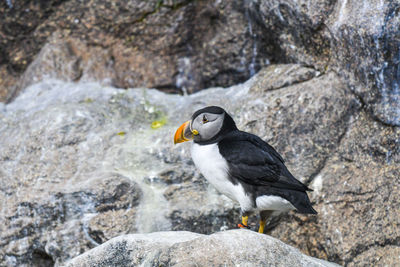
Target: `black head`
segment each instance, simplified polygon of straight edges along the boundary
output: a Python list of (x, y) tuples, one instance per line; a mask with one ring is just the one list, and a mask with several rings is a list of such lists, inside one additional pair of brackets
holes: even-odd
[(223, 108), (216, 106), (209, 106), (195, 112), (192, 116), (192, 119), (190, 123), (190, 128), (194, 136), (194, 142), (200, 144), (209, 144), (218, 142), (221, 138), (232, 131), (237, 130), (236, 124), (232, 118)]

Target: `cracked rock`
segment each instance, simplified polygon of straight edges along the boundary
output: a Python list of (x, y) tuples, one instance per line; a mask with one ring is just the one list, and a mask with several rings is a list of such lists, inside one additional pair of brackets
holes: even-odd
[[(400, 264), (400, 258), (393, 255), (400, 245), (400, 202), (398, 197), (400, 177), (400, 157), (399, 142), (400, 130), (395, 127), (388, 127), (371, 119), (364, 111), (351, 117), (349, 129), (333, 155), (329, 158), (324, 167), (314, 180), (311, 186), (315, 189), (312, 195), (312, 201), (317, 203), (315, 207), (319, 213), (317, 217), (311, 218), (295, 214), (287, 217), (271, 234), (295, 246), (300, 246), (311, 255), (340, 263), (348, 266), (381, 265), (396, 266)], [(384, 257), (378, 255), (383, 255), (386, 247), (388, 255)], [(371, 256), (376, 252), (376, 257)]]

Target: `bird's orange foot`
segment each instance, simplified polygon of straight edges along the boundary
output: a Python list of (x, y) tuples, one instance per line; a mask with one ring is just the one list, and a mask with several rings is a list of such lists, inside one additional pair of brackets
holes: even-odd
[(247, 225), (244, 225), (240, 223), (238, 225), (239, 228), (244, 228), (249, 229), (251, 228)]
[(250, 229), (250, 227), (248, 225), (248, 216), (242, 216), (242, 223), (237, 225), (239, 226), (237, 227), (241, 228), (245, 228)]

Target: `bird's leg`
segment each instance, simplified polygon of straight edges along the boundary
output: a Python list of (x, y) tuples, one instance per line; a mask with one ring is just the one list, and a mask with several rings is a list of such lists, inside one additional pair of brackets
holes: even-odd
[(248, 225), (248, 214), (244, 212), (242, 214), (242, 223), (237, 225), (239, 226), (237, 227), (241, 228), (245, 228), (249, 229), (250, 227)]
[(266, 220), (262, 220), (261, 218), (260, 223), (260, 224), (258, 232), (260, 233), (264, 233), (264, 231)]
[(260, 233), (264, 233), (264, 230), (266, 222), (268, 218), (272, 213), (273, 212), (269, 210), (265, 210), (260, 212), (260, 224), (258, 232)]

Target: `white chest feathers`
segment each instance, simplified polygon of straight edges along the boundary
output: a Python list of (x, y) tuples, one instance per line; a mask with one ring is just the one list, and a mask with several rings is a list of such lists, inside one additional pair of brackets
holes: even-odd
[(240, 183), (235, 185), (229, 181), (228, 176), (228, 166), (227, 162), (221, 155), (217, 144), (204, 145), (200, 145), (193, 143), (191, 152), (193, 161), (198, 169), (203, 175), (217, 190), (231, 199), (238, 202), (243, 210), (252, 210), (252, 202), (250, 196), (245, 194), (244, 190)]
[(227, 161), (221, 155), (217, 144), (204, 145), (200, 145), (193, 143), (191, 152), (193, 161), (198, 169), (209, 182), (221, 193), (240, 204), (242, 211), (261, 210), (276, 210), (285, 211), (295, 209), (293, 205), (288, 201), (278, 196), (274, 196), (268, 195), (258, 196), (255, 200), (256, 207), (254, 207), (250, 195), (246, 194), (241, 184), (239, 183), (235, 185), (231, 183), (228, 177), (228, 169), (229, 169)]

